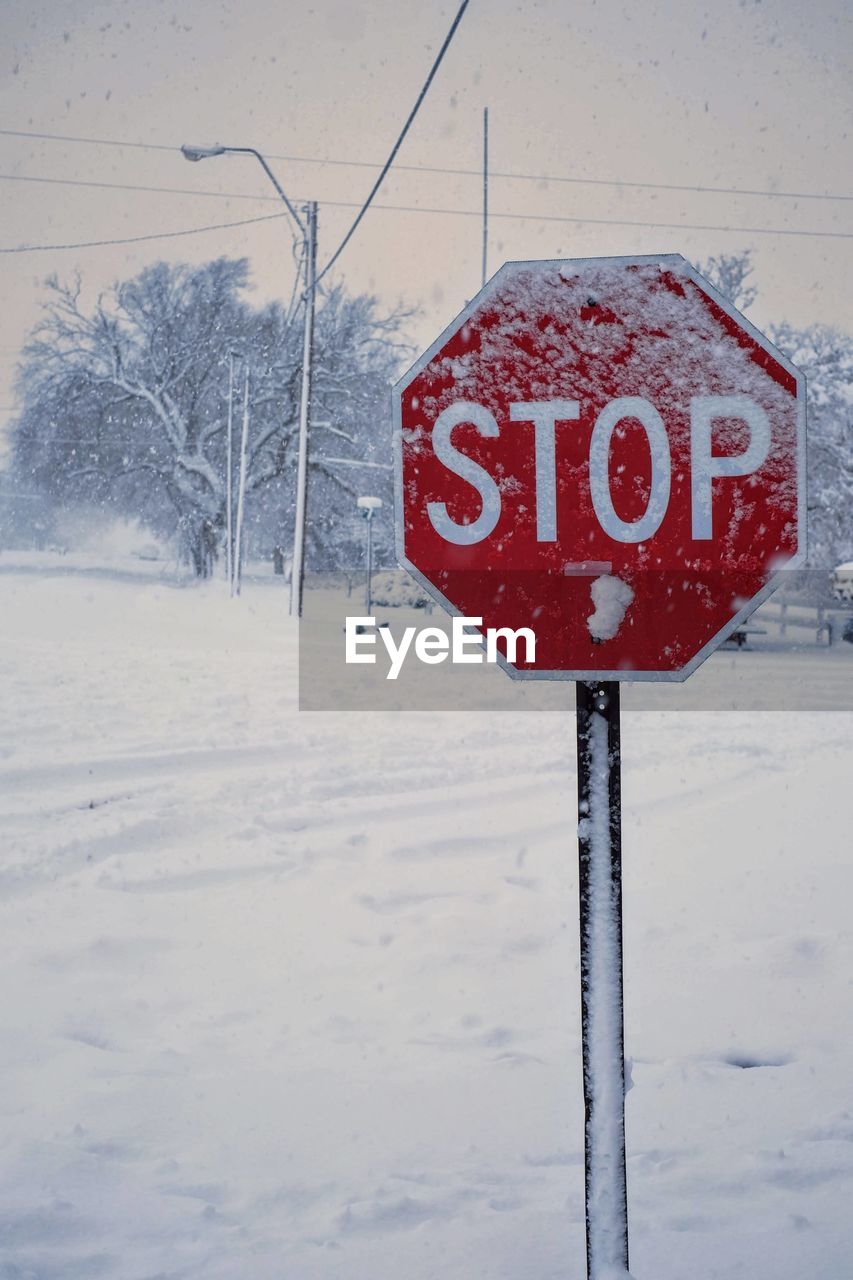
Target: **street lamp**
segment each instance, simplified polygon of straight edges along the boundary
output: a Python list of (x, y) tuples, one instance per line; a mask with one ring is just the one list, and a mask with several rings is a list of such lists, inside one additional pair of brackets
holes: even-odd
[(276, 178), (262, 153), (252, 147), (233, 147), (216, 144), (208, 147), (185, 144), (180, 148), (185, 159), (194, 162), (227, 154), (244, 154), (253, 156), (260, 163), (295, 222), (304, 236), (306, 232), (306, 228), (294, 207)]
[(372, 527), (374, 515), (383, 505), (382, 500), (374, 496), (362, 496), (357, 499), (357, 506), (366, 522), (367, 533), (366, 560), (367, 573), (366, 582), (366, 616), (370, 617), (371, 605), (372, 556)]
[(307, 484), (307, 461), (311, 390), (313, 330), (315, 298), (317, 231), (317, 202), (310, 202), (306, 207), (307, 225), (302, 220), (261, 153), (252, 147), (198, 146), (183, 144), (181, 151), (185, 159), (194, 162), (227, 154), (251, 155), (259, 162), (301, 233), (305, 250), (305, 304), (302, 381), (301, 388), (297, 465), (294, 543), (290, 590), (290, 617), (301, 616), (303, 582)]
[(216, 145), (208, 147), (202, 147), (185, 144), (180, 148), (185, 159), (194, 162), (207, 158), (224, 154), (226, 149), (222, 146)]

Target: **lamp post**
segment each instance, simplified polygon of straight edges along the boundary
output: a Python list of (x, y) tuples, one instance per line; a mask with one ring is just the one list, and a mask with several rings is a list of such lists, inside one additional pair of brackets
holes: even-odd
[(366, 523), (367, 534), (366, 553), (366, 616), (370, 617), (371, 603), (372, 569), (372, 526), (374, 515), (383, 506), (381, 498), (371, 496), (362, 496), (357, 499), (357, 505)]
[(307, 482), (307, 461), (310, 414), (313, 332), (316, 270), (317, 204), (311, 201), (306, 208), (307, 223), (302, 220), (262, 154), (253, 147), (205, 146), (183, 144), (181, 151), (185, 159), (194, 162), (227, 154), (253, 155), (264, 170), (302, 235), (305, 252), (305, 303), (302, 377), (298, 442), (294, 538), (289, 611), (293, 618), (301, 616), (304, 566)]

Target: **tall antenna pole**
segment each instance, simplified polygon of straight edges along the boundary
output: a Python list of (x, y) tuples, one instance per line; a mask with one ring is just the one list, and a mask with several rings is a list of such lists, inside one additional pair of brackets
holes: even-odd
[(295, 524), (289, 612), (291, 617), (301, 617), (302, 601), (307, 485), (307, 460), (309, 432), (312, 371), (311, 367), (314, 311), (316, 286), (317, 222), (317, 203), (312, 201), (307, 207), (307, 216), (303, 358), (298, 445)]
[(233, 594), (233, 470), (232, 465), (233, 443), (233, 400), (234, 378), (234, 352), (229, 352), (227, 423), (226, 486), (226, 574), (230, 592)]
[(488, 225), (488, 165), (489, 161), (488, 152), (488, 121), (489, 111), (487, 106), (483, 113), (483, 217), (482, 240), (482, 285), (485, 285), (487, 277)]
[(242, 535), (243, 527), (249, 417), (249, 371), (246, 365), (245, 374), (239, 471), (234, 560), (234, 576), (232, 586), (232, 595), (239, 595), (241, 586), (242, 554)]

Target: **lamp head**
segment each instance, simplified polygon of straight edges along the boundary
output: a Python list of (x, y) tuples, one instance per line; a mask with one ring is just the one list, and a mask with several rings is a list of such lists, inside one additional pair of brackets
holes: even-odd
[(226, 147), (216, 144), (208, 147), (185, 144), (181, 146), (181, 151), (185, 159), (193, 162), (197, 162), (203, 159), (221, 155), (226, 152)]

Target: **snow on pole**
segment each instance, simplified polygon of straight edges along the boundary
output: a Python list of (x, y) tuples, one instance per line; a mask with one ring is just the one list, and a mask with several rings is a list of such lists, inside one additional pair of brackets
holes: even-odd
[(240, 451), (235, 541), (232, 594), (240, 595), (242, 570), (242, 537), (244, 517), (244, 508), (249, 420), (249, 372), (247, 367), (245, 371), (242, 426)]
[(585, 1106), (585, 1150), (587, 1269), (589, 1280), (622, 1280), (629, 1275), (625, 1143), (625, 1106), (621, 894), (620, 711), (618, 682), (577, 683), (578, 825), (580, 887), (580, 924), (582, 1003), (583, 1074)]
[(233, 401), (234, 379), (234, 353), (229, 351), (227, 422), (226, 481), (226, 575), (229, 586), (229, 592), (233, 595), (233, 469), (232, 463), (233, 447)]

